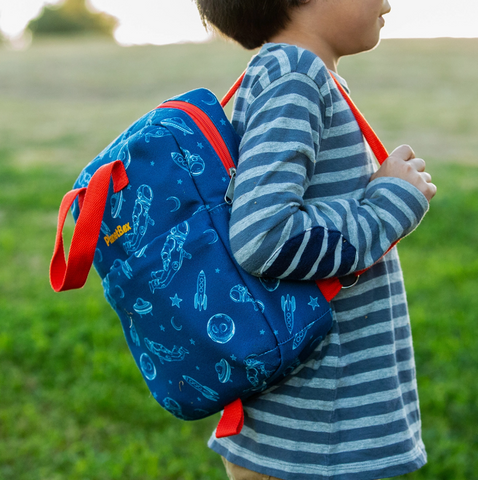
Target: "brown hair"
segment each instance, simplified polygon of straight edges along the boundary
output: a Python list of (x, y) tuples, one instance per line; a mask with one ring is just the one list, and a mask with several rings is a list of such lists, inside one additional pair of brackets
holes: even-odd
[(290, 19), (289, 13), (292, 7), (298, 6), (307, 0), (195, 0), (201, 17), (205, 26), (212, 25), (223, 34), (237, 42), (247, 49), (253, 49), (259, 47), (285, 27)]

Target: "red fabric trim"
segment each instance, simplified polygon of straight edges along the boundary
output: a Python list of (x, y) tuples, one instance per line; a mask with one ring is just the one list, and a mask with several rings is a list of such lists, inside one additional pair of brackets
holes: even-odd
[(341, 291), (342, 285), (337, 277), (333, 278), (317, 280), (316, 283), (318, 287), (321, 291), (328, 303)]
[(233, 402), (225, 407), (223, 414), (219, 422), (218, 426), (216, 430), (216, 438), (222, 438), (230, 436), (239, 434), (241, 432), (244, 422), (244, 414), (242, 402), (239, 398)]

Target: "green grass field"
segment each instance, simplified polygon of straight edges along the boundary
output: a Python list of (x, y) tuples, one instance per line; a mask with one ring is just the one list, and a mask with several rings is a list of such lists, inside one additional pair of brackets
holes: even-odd
[[(231, 44), (219, 42), (211, 44), (121, 48), (107, 41), (86, 38), (57, 41), (45, 40), (22, 52), (0, 49), (0, 480), (226, 480), (220, 459), (205, 446), (218, 417), (193, 423), (180, 422), (164, 412), (150, 395), (126, 347), (120, 325), (105, 299), (96, 273), (92, 273), (85, 289), (55, 295), (48, 284), (48, 268), (54, 240), (57, 210), (63, 194), (70, 189), (81, 168), (130, 123), (168, 97), (202, 85), (221, 96), (243, 70), (251, 54)], [(408, 292), (414, 337), (423, 423), (423, 434), (430, 460), (426, 468), (401, 478), (409, 480), (470, 480), (478, 478), (478, 165), (478, 40), (387, 40), (374, 52), (342, 60), (339, 72), (348, 79), (354, 99), (390, 150), (401, 143), (411, 143), (418, 156), (424, 157), (440, 190), (419, 230), (399, 244)]]

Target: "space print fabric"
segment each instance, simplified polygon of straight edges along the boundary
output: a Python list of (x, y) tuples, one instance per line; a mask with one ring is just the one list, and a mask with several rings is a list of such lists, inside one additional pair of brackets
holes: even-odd
[[(153, 396), (167, 410), (183, 420), (194, 420), (214, 414), (238, 398), (244, 399), (262, 391), (289, 373), (310, 355), (327, 333), (333, 323), (330, 308), (314, 282), (295, 282), (256, 278), (244, 272), (235, 262), (230, 251), (228, 237), (230, 206), (224, 197), (230, 181), (228, 171), (211, 141), (219, 134), (232, 160), (236, 165), (239, 140), (215, 96), (207, 90), (199, 88), (174, 99), (200, 108), (211, 121), (198, 126), (184, 110), (176, 108), (159, 108), (150, 112), (136, 122), (85, 168), (75, 184), (75, 188), (86, 187), (99, 166), (118, 160), (123, 162), (129, 181), (127, 187), (116, 193), (110, 188), (95, 256), (94, 264), (102, 280), (105, 296), (120, 318), (130, 350)], [(79, 204), (75, 203), (73, 213), (76, 220), (79, 213)]]

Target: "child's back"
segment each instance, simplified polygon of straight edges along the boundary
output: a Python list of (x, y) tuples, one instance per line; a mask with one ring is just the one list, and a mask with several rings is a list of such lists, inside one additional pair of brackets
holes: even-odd
[[(424, 175), (419, 159), (412, 160), (410, 147), (400, 147), (387, 165), (374, 174), (374, 163), (353, 115), (334, 83), (324, 62), (309, 50), (283, 43), (268, 43), (252, 61), (236, 99), (233, 122), (242, 139), (230, 231), (231, 245), (237, 261), (250, 273), (267, 277), (302, 280), (341, 276), (370, 266), (384, 254), (391, 244), (416, 228), (426, 211), (434, 188), (426, 176), (429, 193), (414, 174)], [(422, 466), (427, 458), (420, 434), (420, 420), (412, 342), (403, 280), (397, 253), (395, 249), (364, 274), (352, 289), (343, 291), (333, 300), (334, 324), (330, 333), (307, 363), (299, 367), (281, 384), (246, 402), (245, 426), (240, 435), (225, 439), (211, 439), (210, 446), (233, 464), (286, 480), (317, 479), (374, 479), (404, 474)], [(415, 172), (402, 174), (403, 166), (408, 162)]]

